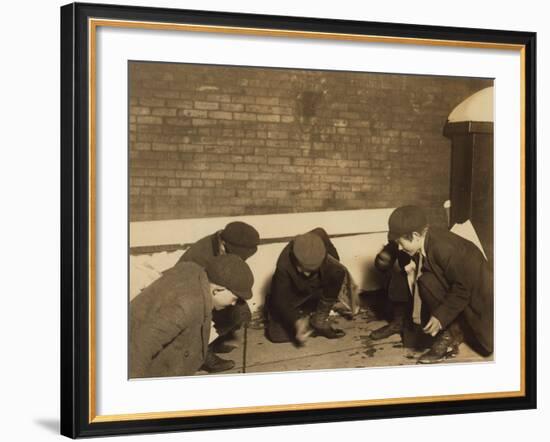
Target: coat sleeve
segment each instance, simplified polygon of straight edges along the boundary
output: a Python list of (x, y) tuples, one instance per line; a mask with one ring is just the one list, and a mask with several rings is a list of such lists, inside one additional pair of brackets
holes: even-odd
[(479, 272), (479, 263), (471, 257), (466, 257), (463, 253), (459, 253), (455, 250), (448, 249), (444, 249), (436, 252), (435, 257), (442, 268), (444, 276), (449, 285), (449, 289), (442, 303), (432, 314), (440, 321), (443, 328), (445, 328), (464, 310), (471, 300), (474, 285), (473, 280)]
[(294, 287), (290, 277), (283, 269), (277, 268), (272, 279), (270, 298), (270, 308), (283, 320), (285, 324), (292, 326), (299, 317), (298, 313), (294, 307), (296, 296)]
[[(162, 302), (153, 307), (154, 312), (149, 312), (145, 315), (140, 315), (139, 312), (133, 316), (131, 326), (131, 336), (130, 369), (131, 377), (142, 377), (150, 375), (148, 371), (153, 361), (162, 351), (166, 347), (178, 337), (185, 329), (188, 322), (188, 312), (180, 303)], [(138, 306), (132, 306), (137, 310)], [(160, 293), (157, 296), (162, 297)]]
[(346, 269), (340, 262), (335, 259), (328, 257), (327, 261), (323, 265), (324, 273), (323, 286), (323, 293), (322, 298), (326, 301), (335, 302), (337, 299), (342, 287), (346, 274)]

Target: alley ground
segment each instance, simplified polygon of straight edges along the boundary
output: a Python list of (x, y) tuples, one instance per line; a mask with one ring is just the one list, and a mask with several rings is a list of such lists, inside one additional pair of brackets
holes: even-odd
[[(235, 360), (235, 368), (223, 373), (247, 373), (334, 369), (339, 368), (355, 368), (408, 365), (416, 364), (417, 359), (425, 350), (404, 347), (401, 336), (396, 334), (376, 342), (368, 337), (371, 331), (387, 323), (386, 321), (378, 319), (368, 306), (363, 306), (361, 310), (351, 321), (338, 315), (332, 316), (333, 326), (345, 330), (346, 336), (340, 339), (331, 340), (321, 337), (310, 338), (304, 346), (299, 348), (290, 343), (271, 343), (265, 336), (264, 322), (261, 317), (255, 317), (246, 330), (240, 330), (234, 340), (227, 342), (239, 346), (230, 353), (218, 355), (222, 358)], [(461, 343), (458, 356), (446, 360), (445, 363), (462, 363), (491, 361), (493, 357), (483, 358), (465, 343)], [(198, 375), (208, 373), (201, 371)]]

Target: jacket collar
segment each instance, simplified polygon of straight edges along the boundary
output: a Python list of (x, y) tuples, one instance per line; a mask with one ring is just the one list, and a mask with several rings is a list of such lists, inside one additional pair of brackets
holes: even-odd
[(225, 254), (223, 248), (222, 244), (221, 235), (220, 237), (222, 231), (220, 230), (211, 235), (211, 240), (212, 250), (213, 256), (218, 256), (224, 254)]

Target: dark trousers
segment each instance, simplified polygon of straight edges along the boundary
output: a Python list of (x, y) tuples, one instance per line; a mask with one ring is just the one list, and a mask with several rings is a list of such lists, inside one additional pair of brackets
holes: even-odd
[(385, 288), (388, 302), (386, 308), (389, 315), (388, 320), (393, 320), (398, 315), (404, 315), (402, 334), (401, 332), (403, 346), (407, 348), (422, 349), (429, 348), (433, 343), (434, 339), (422, 331), (422, 325), (425, 325), (429, 319), (429, 308), (423, 308), (421, 311), (421, 325), (414, 324), (412, 321), (412, 315), (413, 301), (406, 272), (401, 269), (393, 269), (385, 273)]
[[(418, 280), (419, 293), (422, 301), (421, 320), (421, 324), (424, 325), (428, 322), (432, 312), (436, 310), (444, 301), (446, 294), (446, 289), (437, 279), (433, 273), (429, 272), (424, 272)], [(388, 299), (393, 303), (407, 303), (410, 310), (412, 307), (412, 297), (408, 282), (406, 273), (403, 271), (394, 271), (390, 273), (390, 278), (387, 285), (388, 289)]]
[(251, 311), (246, 301), (239, 299), (234, 306), (229, 306), (221, 310), (213, 310), (212, 315), (212, 320), (217, 333), (218, 333), (219, 337), (224, 337), (240, 329), (243, 325), (251, 320)]
[(405, 271), (401, 270), (392, 269), (386, 273), (386, 286), (388, 294), (388, 299), (392, 302), (409, 302), (411, 295), (407, 277)]

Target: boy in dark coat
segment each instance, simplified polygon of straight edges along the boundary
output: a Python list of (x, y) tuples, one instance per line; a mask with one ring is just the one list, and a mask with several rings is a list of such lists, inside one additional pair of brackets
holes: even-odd
[(418, 268), (412, 296), (417, 288), (419, 297), (414, 299), (413, 316), (418, 312), (425, 333), (435, 337), (432, 347), (418, 359), (418, 363), (436, 363), (458, 352), (458, 346), (465, 336), (470, 339), (473, 347), (484, 356), (493, 353), (493, 275), (488, 263), (479, 249), (471, 242), (447, 230), (429, 227), (425, 213), (421, 208), (414, 206), (398, 207), (390, 216), (388, 238), (396, 242), (401, 250), (406, 251), (417, 263)]
[(327, 234), (321, 227), (302, 235), (299, 235), (284, 248), (278, 259), (266, 305), (268, 317), (267, 337), (273, 342), (285, 342), (294, 341), (301, 345), (314, 332), (318, 335), (331, 339), (340, 338), (346, 334), (342, 331), (331, 327), (328, 318), (331, 309), (337, 301), (347, 270), (338, 262), (339, 256)]
[(247, 264), (235, 255), (216, 256), (204, 269), (193, 262), (180, 262), (166, 272), (131, 301), (129, 312), (129, 374), (131, 378), (175, 376), (192, 375), (202, 366), (207, 356), (207, 350), (210, 339), (212, 311), (220, 311), (236, 303), (238, 299), (248, 300), (252, 295), (253, 276)]
[[(201, 239), (189, 247), (177, 262), (193, 262), (204, 268), (211, 262), (214, 257), (229, 254), (237, 255), (244, 261), (256, 253), (259, 243), (259, 235), (255, 228), (244, 222), (237, 221), (230, 223), (223, 229)], [(218, 337), (209, 347), (208, 355), (203, 365), (202, 369), (211, 373), (229, 370), (235, 366), (234, 361), (221, 358), (215, 353), (228, 353), (235, 348), (223, 342), (228, 339), (247, 322), (251, 320), (251, 311), (245, 300), (239, 299), (235, 305), (213, 313), (213, 321)]]
[(371, 332), (370, 337), (375, 340), (384, 339), (394, 334), (402, 334), (404, 328), (407, 323), (407, 316), (410, 310), (411, 296), (408, 278), (410, 273), (411, 263), (411, 257), (405, 252), (398, 249), (398, 244), (393, 241), (389, 241), (377, 255), (375, 259), (374, 265), (384, 276), (384, 288), (387, 293), (389, 305), (392, 315), (391, 321), (387, 324)]

